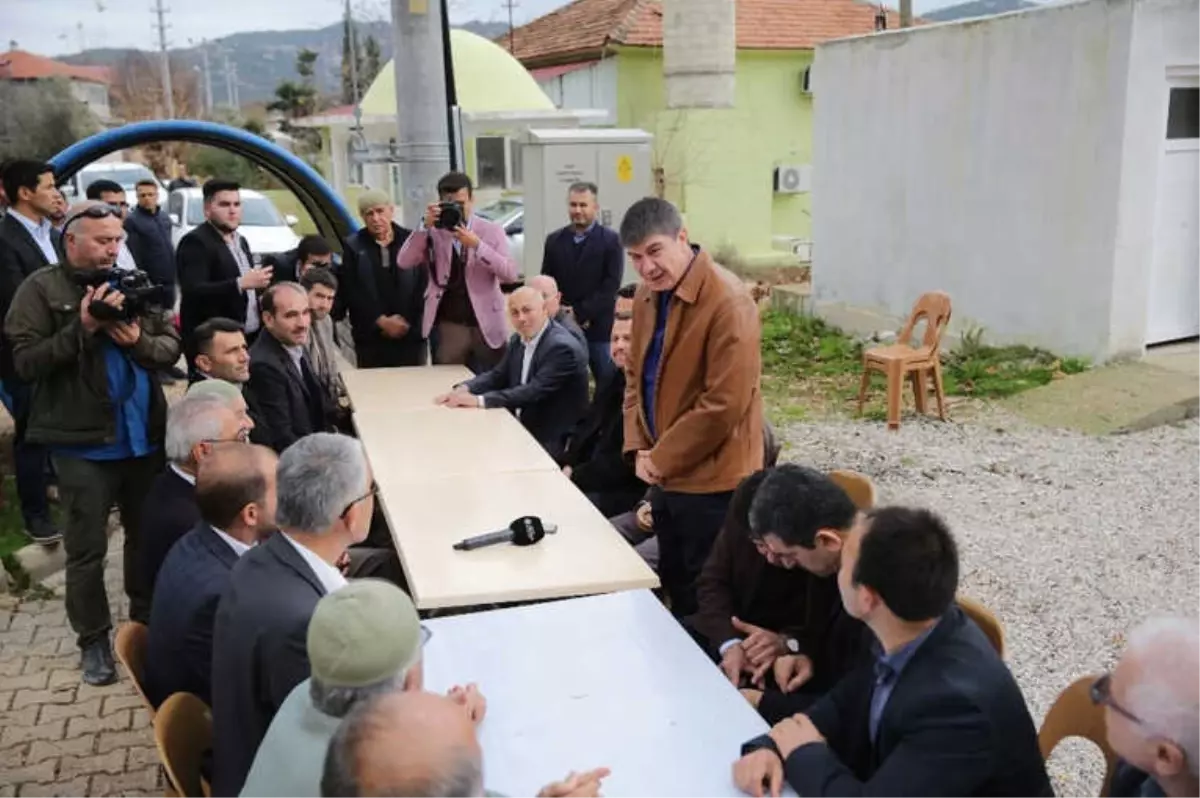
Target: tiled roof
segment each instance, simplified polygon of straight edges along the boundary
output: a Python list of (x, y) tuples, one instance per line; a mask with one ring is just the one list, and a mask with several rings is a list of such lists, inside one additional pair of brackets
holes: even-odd
[(33, 80), (59, 76), (71, 79), (107, 84), (111, 82), (110, 70), (106, 67), (72, 65), (20, 50), (13, 50), (0, 54), (0, 79), (23, 80)]
[[(662, 5), (660, 0), (575, 0), (569, 4), (516, 29), (513, 34), (514, 55), (528, 67), (595, 58), (608, 43), (638, 46), (662, 46)], [(736, 0), (736, 25), (737, 47), (749, 49), (809, 49), (826, 40), (874, 32), (878, 6), (857, 0)], [(888, 10), (888, 29), (899, 27), (898, 13)]]

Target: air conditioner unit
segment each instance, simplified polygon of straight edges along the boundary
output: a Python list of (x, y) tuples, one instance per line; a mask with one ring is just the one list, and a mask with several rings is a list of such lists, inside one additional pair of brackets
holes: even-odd
[(773, 186), (776, 193), (786, 194), (803, 193), (811, 191), (811, 165), (782, 165), (775, 168)]

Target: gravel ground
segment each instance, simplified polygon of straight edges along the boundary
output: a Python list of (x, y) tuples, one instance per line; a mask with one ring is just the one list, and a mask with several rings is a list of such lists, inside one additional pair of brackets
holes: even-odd
[[(1200, 523), (1200, 426), (1194, 421), (1131, 435), (1098, 437), (1036, 427), (995, 408), (964, 424), (906, 417), (899, 431), (890, 434), (883, 423), (839, 422), (791, 425), (783, 429), (784, 459), (822, 469), (847, 468), (867, 474), (876, 484), (878, 503), (929, 507), (945, 517), (958, 538), (962, 560), (962, 593), (981, 601), (1001, 619), (1007, 636), (1007, 660), (1023, 690), (1035, 722), (1039, 723), (1061, 689), (1078, 677), (1111, 667), (1123, 646), (1124, 636), (1145, 617), (1164, 612), (1196, 614), (1198, 599), (1198, 527)], [(1097, 795), (1104, 768), (1099, 750), (1080, 740), (1065, 741), (1051, 758), (1050, 769), (1057, 795)]]

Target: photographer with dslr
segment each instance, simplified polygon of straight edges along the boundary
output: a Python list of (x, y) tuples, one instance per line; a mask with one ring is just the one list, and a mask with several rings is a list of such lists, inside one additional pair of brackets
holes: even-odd
[[(65, 262), (31, 274), (18, 288), (5, 321), (5, 336), (11, 343), (17, 376), (33, 384), (27, 438), (48, 447), (59, 479), (60, 496), (65, 509), (66, 611), (82, 654), (83, 681), (93, 685), (109, 684), (117, 679), (109, 638), (112, 622), (104, 582), (109, 508), (116, 502), (124, 531), (124, 578), (133, 621), (148, 622), (149, 598), (137, 566), (141, 508), (148, 488), (163, 465), (163, 444), (167, 405), (157, 374), (179, 359), (179, 336), (165, 313), (141, 287), (139, 275), (112, 270), (124, 235), (119, 212), (107, 204), (87, 201), (69, 210), (64, 226)], [(115, 286), (134, 282), (128, 298)]]
[(440, 201), (427, 207), (421, 227), (406, 240), (398, 255), (398, 265), (402, 268), (428, 267), (432, 284), (426, 292), (422, 336), (428, 338), (435, 328), (437, 333), (431, 340), (434, 363), (467, 365), (478, 374), (499, 363), (508, 334), (501, 284), (515, 282), (519, 277), (519, 267), (509, 255), (506, 236), (501, 226), (473, 214), (473, 189), (469, 176), (451, 171), (440, 179), (437, 187)]

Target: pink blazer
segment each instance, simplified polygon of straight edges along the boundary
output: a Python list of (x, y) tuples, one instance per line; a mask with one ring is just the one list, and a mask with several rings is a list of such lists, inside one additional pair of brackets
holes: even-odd
[[(500, 348), (508, 338), (504, 298), (500, 284), (516, 282), (519, 278), (519, 267), (509, 255), (506, 235), (499, 225), (476, 216), (472, 218), (471, 229), (482, 241), (477, 249), (468, 250), (465, 272), (468, 294), (484, 339), (491, 348)], [(437, 280), (430, 279), (426, 288), (422, 334), (427, 339), (433, 326), (444, 290), (438, 284), (445, 284), (449, 278), (454, 238), (449, 231), (436, 229), (430, 232), (419, 230), (410, 235), (399, 252), (397, 262), (400, 268), (412, 268), (425, 265), (427, 260), (427, 236), (433, 236)]]

